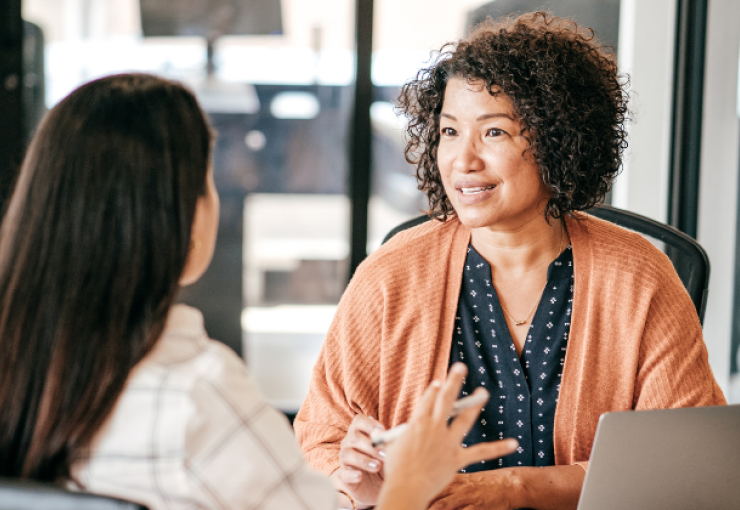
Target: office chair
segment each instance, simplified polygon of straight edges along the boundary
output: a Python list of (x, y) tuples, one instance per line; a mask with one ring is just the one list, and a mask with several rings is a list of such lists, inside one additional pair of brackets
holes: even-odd
[[(656, 221), (638, 214), (605, 205), (586, 211), (592, 215), (641, 234), (663, 251), (671, 261), (694, 304), (700, 321), (703, 324), (707, 299), (710, 265), (706, 252), (696, 240), (671, 226)], [(424, 215), (410, 219), (391, 230), (384, 239), (383, 243), (387, 242), (394, 235), (401, 231), (423, 223), (429, 220), (428, 216)]]
[(72, 492), (54, 484), (12, 479), (3, 477), (0, 481), (0, 510), (148, 510), (144, 506), (131, 502), (118, 499), (85, 493)]

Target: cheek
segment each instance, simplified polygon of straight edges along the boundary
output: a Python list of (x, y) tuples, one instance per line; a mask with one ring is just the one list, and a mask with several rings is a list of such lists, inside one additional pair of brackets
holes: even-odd
[(455, 196), (456, 192), (454, 188), (451, 183), (451, 176), (449, 172), (443, 172), (440, 167), (440, 172), (442, 185), (446, 194), (449, 198), (453, 198)]
[(452, 161), (447, 151), (439, 149), (437, 153), (436, 162), (437, 168), (442, 180), (446, 187), (451, 175), (452, 171)]
[(516, 171), (522, 182), (527, 184), (533, 191), (539, 193), (539, 190), (543, 187), (542, 180), (538, 167), (536, 165), (529, 162), (524, 162), (519, 158)]
[(550, 199), (553, 193), (551, 189), (546, 186), (542, 181), (542, 179), (538, 171), (535, 170), (532, 174), (530, 187), (533, 191), (532, 194), (537, 196), (535, 197), (540, 201), (546, 201)]

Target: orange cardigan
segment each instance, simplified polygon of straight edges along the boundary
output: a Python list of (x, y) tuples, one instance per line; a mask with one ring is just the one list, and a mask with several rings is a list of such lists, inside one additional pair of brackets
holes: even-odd
[[(600, 414), (609, 411), (725, 404), (725, 399), (712, 374), (696, 311), (669, 259), (642, 236), (579, 212), (565, 219), (573, 250), (575, 284), (571, 327), (554, 427), (555, 464), (587, 464)], [(434, 379), (444, 379), (448, 368), (452, 334), (470, 231), (454, 218), (442, 223), (434, 220), (400, 233), (360, 265), (344, 294), (313, 371), (309, 393), (295, 421), (295, 432), (311, 467), (329, 474), (338, 468), (339, 444), (357, 412), (375, 417), (387, 428), (407, 421), (425, 388)]]

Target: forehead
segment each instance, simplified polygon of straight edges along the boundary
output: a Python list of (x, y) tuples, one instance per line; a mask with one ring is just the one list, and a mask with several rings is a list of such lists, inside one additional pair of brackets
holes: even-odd
[(485, 82), (480, 79), (469, 79), (462, 77), (456, 76), (449, 79), (445, 89), (442, 112), (453, 110), (464, 112), (474, 115), (478, 113), (488, 112), (506, 113), (514, 117), (513, 100), (499, 88), (495, 86), (490, 93)]

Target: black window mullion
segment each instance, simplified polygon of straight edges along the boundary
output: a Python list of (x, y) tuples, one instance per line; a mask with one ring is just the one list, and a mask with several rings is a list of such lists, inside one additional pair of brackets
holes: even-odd
[(356, 0), (355, 16), (356, 20), (356, 66), (353, 110), (351, 118), (349, 148), (349, 196), (351, 203), (350, 254), (349, 277), (353, 275), (356, 268), (367, 257), (368, 221), (368, 208), (370, 195), (372, 162), (372, 132), (370, 114), (370, 108), (373, 97), (373, 88), (371, 76), (372, 41), (373, 31), (373, 0)]
[(694, 238), (697, 236), (702, 120), (708, 0), (678, 0), (675, 61), (674, 62), (674, 91), (668, 222), (673, 226)]

